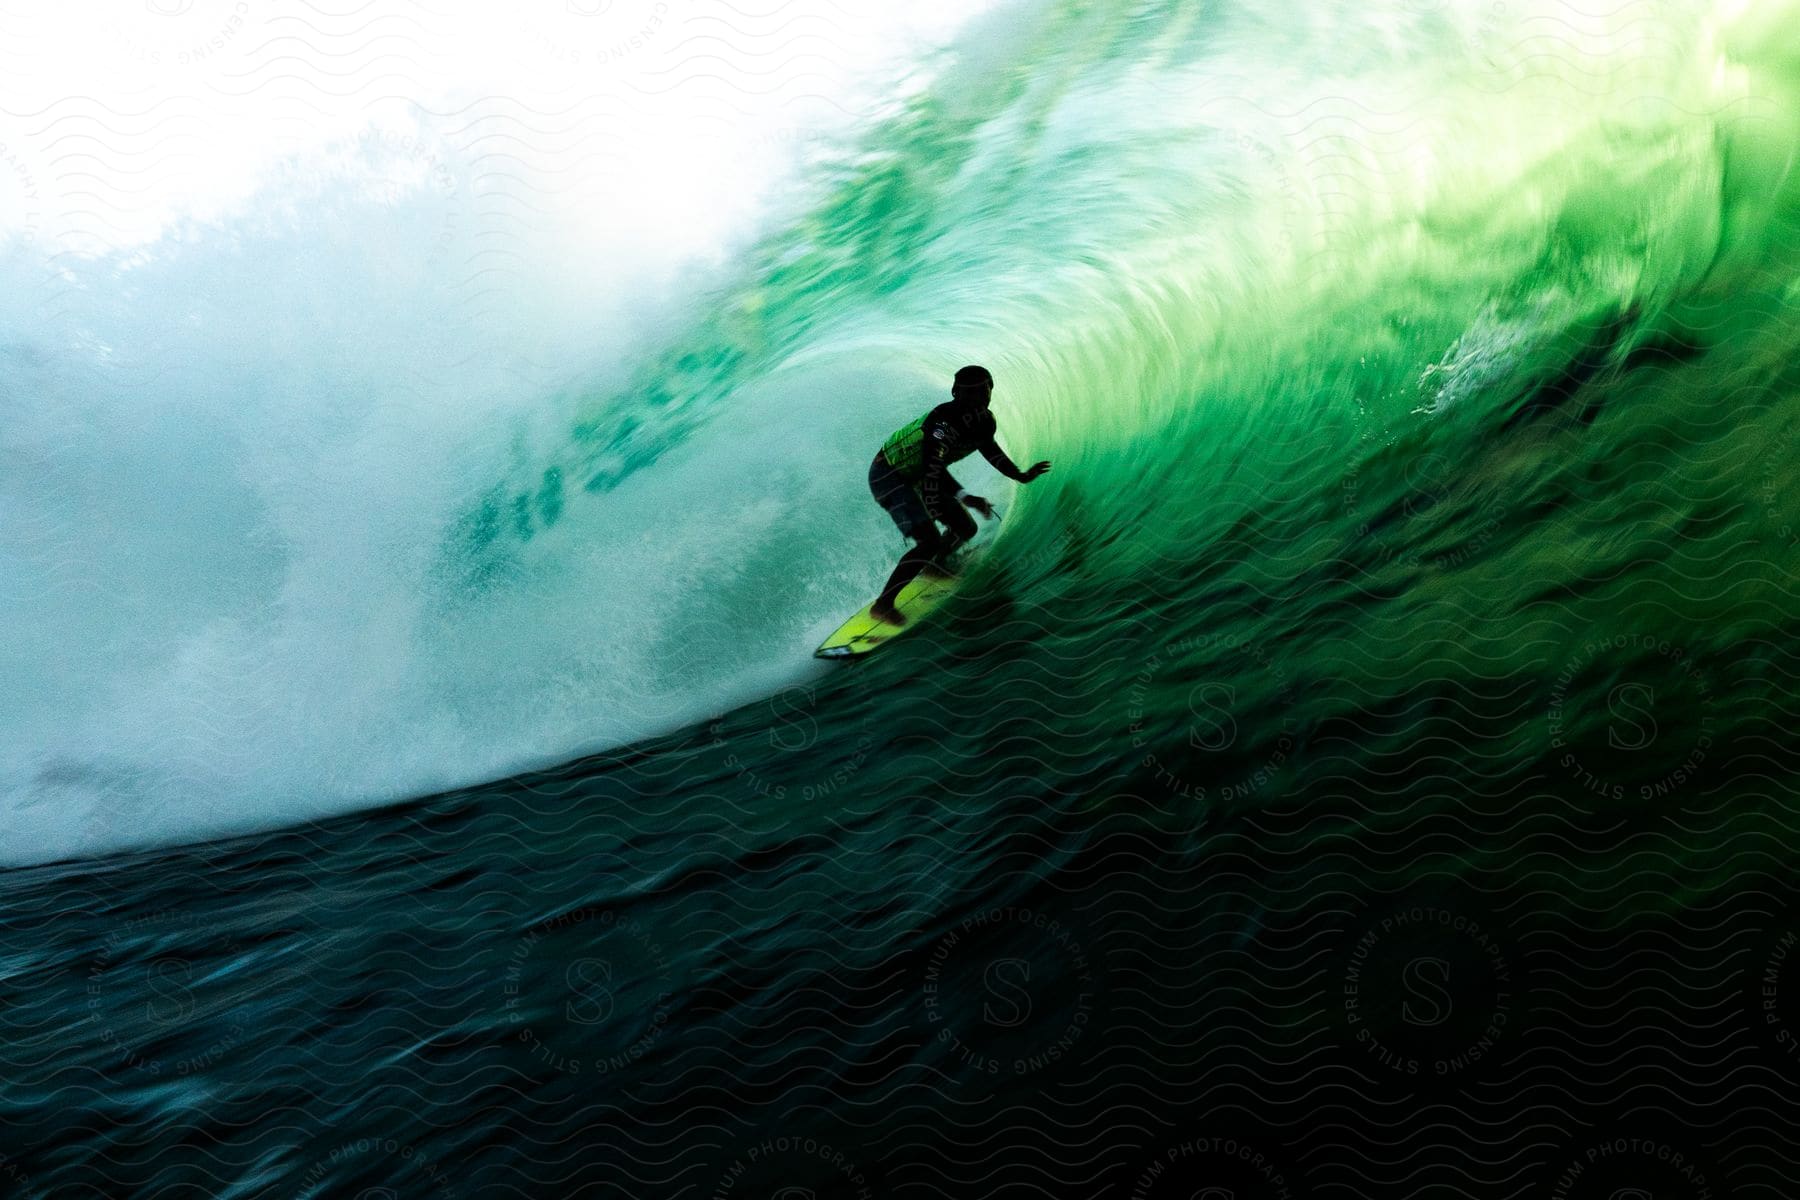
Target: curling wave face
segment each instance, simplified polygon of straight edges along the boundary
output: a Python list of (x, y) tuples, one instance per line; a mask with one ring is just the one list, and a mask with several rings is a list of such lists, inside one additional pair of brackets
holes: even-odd
[[(779, 208), (707, 286), (608, 294), (613, 344), (590, 355), (593, 323), (568, 316), (593, 293), (521, 278), (500, 301), (470, 306), (454, 254), (425, 286), (369, 257), (368, 246), (428, 234), (327, 188), (328, 205), (190, 228), (186, 242), (49, 269), (16, 253), (8, 270), (75, 307), (80, 339), (14, 299), (6, 371), (37, 402), (6, 437), (8, 667), (24, 683), (0, 704), (8, 861), (34, 861), (273, 824), (421, 793), (673, 729), (807, 679), (806, 650), (880, 582), (900, 546), (862, 487), (861, 467), (884, 434), (938, 399), (963, 361), (992, 367), (1003, 441), (1018, 459), (1053, 458), (1057, 473), (1022, 493), (969, 594), (988, 602), (964, 652), (1033, 655), (1117, 703), (1056, 732), (1121, 755), (1148, 731), (1186, 729), (1227, 689), (1233, 712), (1270, 718), (1242, 753), (1273, 764), (1285, 732), (1446, 673), (1485, 672), (1547, 639), (1568, 643), (1573, 693), (1604, 674), (1581, 629), (1645, 582), (1696, 601), (1619, 636), (1678, 637), (1690, 656), (1735, 637), (1699, 604), (1721, 557), (1762, 545), (1743, 586), (1776, 602), (1798, 523), (1789, 462), (1772, 454), (1794, 405), (1774, 365), (1793, 359), (1784, 313), (1796, 287), (1795, 61), (1772, 14), (1672, 3), (1585, 14), (1561, 5), (1120, 3), (1012, 5), (975, 20), (883, 116), (807, 160), (798, 207)], [(468, 180), (407, 194), (405, 216), (437, 217)], [(145, 316), (143, 296), (180, 297), (183, 323)], [(292, 281), (289, 304), (267, 299), (270, 273)], [(869, 676), (904, 699), (907, 671)]]

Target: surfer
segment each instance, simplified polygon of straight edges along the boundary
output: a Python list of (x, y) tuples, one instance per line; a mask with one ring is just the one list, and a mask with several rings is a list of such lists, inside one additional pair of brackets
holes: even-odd
[(939, 405), (888, 437), (870, 465), (869, 478), (871, 493), (913, 545), (901, 558), (870, 610), (877, 619), (899, 626), (906, 621), (893, 605), (901, 590), (922, 571), (929, 569), (948, 574), (948, 555), (974, 535), (977, 527), (965, 508), (991, 519), (994, 511), (986, 499), (967, 493), (949, 472), (948, 466), (977, 450), (1001, 475), (1028, 484), (1051, 469), (1049, 461), (1040, 461), (1022, 472), (995, 442), (996, 422), (989, 409), (994, 383), (986, 367), (968, 365), (955, 372), (950, 401)]

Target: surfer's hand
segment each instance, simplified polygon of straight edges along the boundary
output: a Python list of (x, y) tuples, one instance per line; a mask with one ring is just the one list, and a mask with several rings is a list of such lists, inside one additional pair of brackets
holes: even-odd
[(966, 495), (961, 499), (965, 506), (987, 519), (992, 519), (994, 515), (992, 505), (984, 498), (974, 495)]
[(1051, 465), (1048, 460), (1040, 460), (1021, 474), (1019, 482), (1029, 483), (1049, 471)]

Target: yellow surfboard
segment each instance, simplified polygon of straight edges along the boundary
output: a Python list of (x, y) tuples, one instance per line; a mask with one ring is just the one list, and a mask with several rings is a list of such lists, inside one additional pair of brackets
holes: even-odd
[(815, 650), (815, 657), (837, 659), (856, 657), (870, 652), (896, 636), (912, 629), (955, 590), (959, 580), (922, 573), (902, 589), (895, 601), (895, 608), (908, 619), (905, 626), (897, 626), (875, 618), (867, 605), (846, 621)]

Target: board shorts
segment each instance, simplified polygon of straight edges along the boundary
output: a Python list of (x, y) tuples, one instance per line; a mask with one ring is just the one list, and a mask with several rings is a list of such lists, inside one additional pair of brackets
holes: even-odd
[[(869, 473), (870, 489), (876, 500), (891, 517), (903, 535), (922, 546), (947, 550), (973, 537), (977, 530), (974, 521), (961, 506), (948, 496), (937, 495), (934, 503), (928, 501), (919, 488), (911, 484), (878, 453), (872, 462)], [(950, 536), (946, 539), (937, 527), (940, 522), (948, 528)]]
[(883, 454), (877, 452), (869, 471), (869, 485), (874, 498), (890, 516), (905, 538), (922, 540), (936, 535), (936, 528), (919, 492), (896, 470), (888, 464)]

